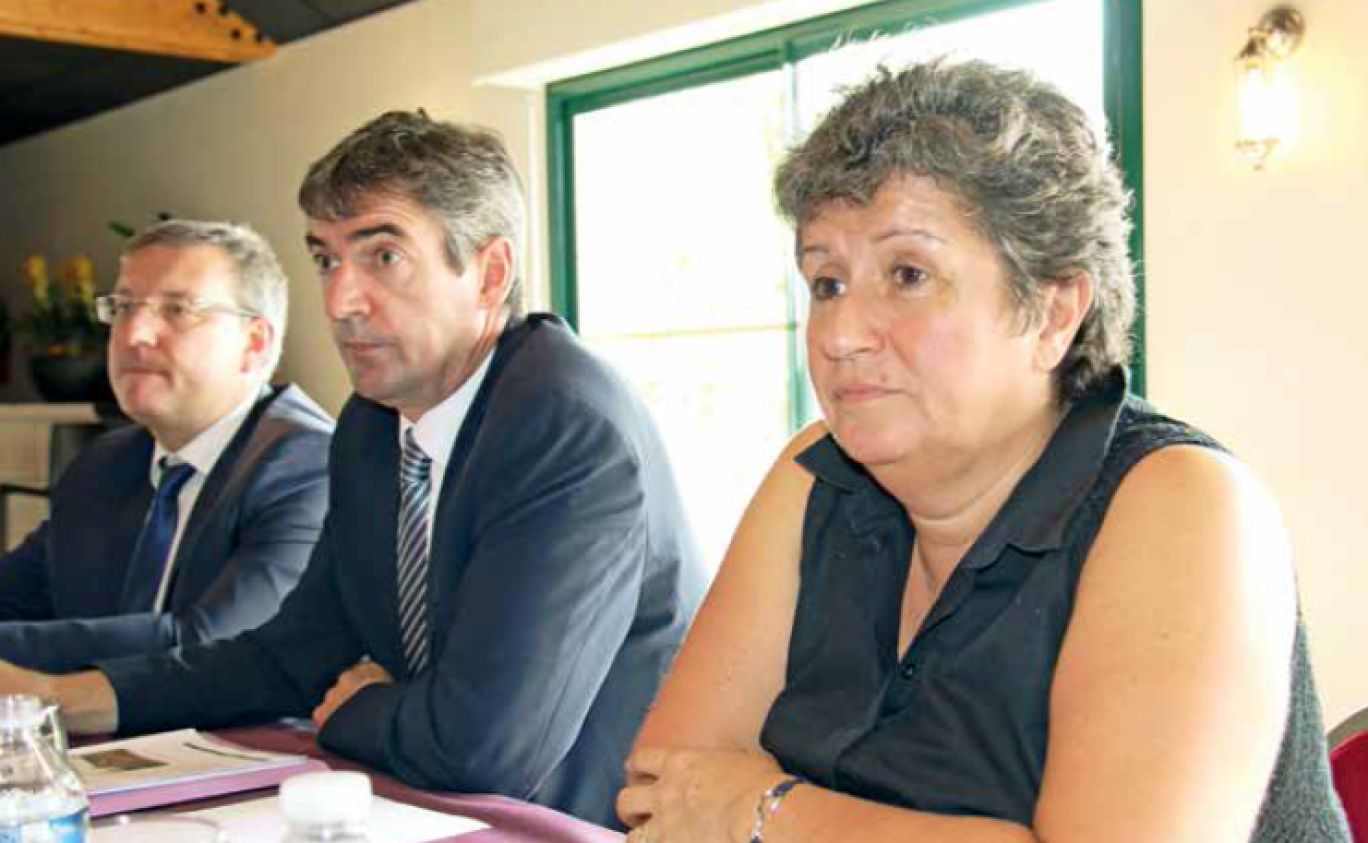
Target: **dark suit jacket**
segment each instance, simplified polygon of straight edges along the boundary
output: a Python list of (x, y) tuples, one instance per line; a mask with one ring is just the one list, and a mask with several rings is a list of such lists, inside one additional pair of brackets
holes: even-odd
[(599, 823), (616, 824), (612, 808), (631, 741), (701, 597), (705, 581), (662, 444), (647, 413), (619, 378), (586, 351), (558, 318), (536, 314), (507, 328), (454, 446), (438, 502), (431, 554), (433, 667), (416, 676), (405, 676), (396, 607), (395, 552), (398, 505), (398, 421), (395, 412), (357, 397), (348, 402), (333, 440), (331, 505), (323, 536), (302, 582), (272, 622), (234, 640), (155, 657), (101, 664), (118, 695), (121, 731), (137, 732), (308, 714), (342, 671), (368, 655), (400, 680), (364, 688), (333, 714), (319, 737), (323, 745), (422, 787), (503, 794), (539, 802)]
[(124, 428), (99, 437), (79, 455), (52, 491), (50, 518), (0, 561), (0, 659), (52, 672), (72, 671), (106, 658), (156, 651), (234, 635), (269, 620), (300, 577), (320, 531), (327, 503), (327, 451), (333, 421), (306, 395), (294, 386), (267, 388), (206, 478), (179, 545), (165, 611), (118, 615), (132, 552), (153, 495), (148, 472), (155, 442), (143, 428)]

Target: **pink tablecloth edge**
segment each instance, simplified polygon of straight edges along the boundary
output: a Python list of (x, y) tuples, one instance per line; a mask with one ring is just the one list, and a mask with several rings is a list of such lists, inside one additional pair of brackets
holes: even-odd
[(406, 785), (389, 775), (374, 771), (326, 752), (319, 748), (311, 732), (281, 724), (222, 729), (214, 734), (248, 747), (271, 751), (303, 754), (323, 760), (333, 769), (356, 769), (370, 774), (376, 794), (392, 799), (438, 811), (463, 815), (488, 823), (492, 828), (449, 839), (458, 843), (621, 843), (624, 835), (546, 807), (494, 794), (467, 794), (420, 790)]

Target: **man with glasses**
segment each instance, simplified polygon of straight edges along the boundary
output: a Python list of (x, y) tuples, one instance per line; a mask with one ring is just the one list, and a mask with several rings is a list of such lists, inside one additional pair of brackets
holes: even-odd
[(523, 314), (518, 293), (527, 223), (521, 181), (500, 138), (485, 130), (432, 120), (422, 113), (390, 112), (365, 125), (312, 166), (299, 193), (327, 317), (356, 394), (343, 409), (333, 443), (329, 518), (305, 577), (272, 621), (232, 640), (162, 655), (100, 662), (97, 670), (50, 678), (0, 670), (0, 690), (33, 689), (57, 699), (78, 730), (111, 726), (115, 709), (120, 731), (141, 732), (311, 715), (322, 746), (424, 788), (501, 793), (610, 825), (630, 743), (700, 599), (705, 579), (662, 442), (648, 413), (623, 380), (587, 351), (563, 322), (550, 314)]
[(137, 425), (105, 434), (83, 450), (50, 491), (50, 517), (0, 562), (0, 658), (22, 666), (57, 672), (75, 670), (104, 659), (158, 651), (235, 635), (269, 619), (296, 583), (317, 540), (325, 512), (331, 419), (297, 387), (268, 384), (279, 358), (286, 322), (286, 279), (268, 243), (251, 229), (236, 224), (171, 220), (144, 231), (126, 244), (115, 291), (96, 300), (98, 318), (110, 327), (108, 370), (120, 407)]

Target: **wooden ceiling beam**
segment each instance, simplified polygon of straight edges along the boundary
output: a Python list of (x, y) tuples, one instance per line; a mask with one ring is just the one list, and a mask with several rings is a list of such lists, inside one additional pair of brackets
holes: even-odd
[(239, 63), (267, 57), (273, 53), (276, 45), (220, 0), (3, 0), (0, 4), (0, 35), (233, 63)]

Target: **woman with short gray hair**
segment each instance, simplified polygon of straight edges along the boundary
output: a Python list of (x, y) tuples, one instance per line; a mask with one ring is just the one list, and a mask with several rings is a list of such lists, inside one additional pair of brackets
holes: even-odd
[(801, 432), (780, 456), (745, 514), (714, 585), (638, 737), (618, 806), (633, 843), (840, 841), (1272, 843), (1276, 841), (1350, 841), (1331, 783), (1285, 533), (1273, 498), (1250, 472), (1207, 436), (1128, 394), (1125, 372), (1135, 301), (1127, 251), (1127, 197), (1106, 149), (1078, 107), (1030, 75), (981, 63), (939, 60), (881, 73), (852, 91), (784, 161), (775, 178), (779, 207), (796, 228), (796, 259), (809, 288), (808, 361), (824, 420)]

